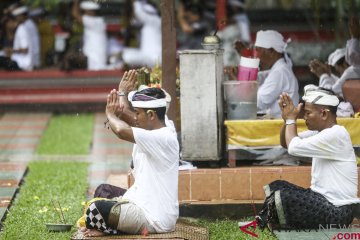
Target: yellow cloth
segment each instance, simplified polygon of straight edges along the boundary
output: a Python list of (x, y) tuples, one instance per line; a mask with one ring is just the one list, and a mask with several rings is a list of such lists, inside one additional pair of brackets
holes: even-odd
[[(226, 138), (228, 149), (238, 149), (246, 147), (270, 147), (280, 145), (280, 138), (279, 136), (281, 127), (283, 123), (283, 119), (276, 119), (272, 120), (226, 120), (224, 124), (227, 128), (227, 134)], [(360, 146), (360, 118), (338, 118), (337, 120), (338, 124), (344, 126), (350, 134), (351, 139), (354, 146)], [(307, 130), (304, 120), (300, 119), (301, 120), (297, 120), (298, 132), (302, 131)]]

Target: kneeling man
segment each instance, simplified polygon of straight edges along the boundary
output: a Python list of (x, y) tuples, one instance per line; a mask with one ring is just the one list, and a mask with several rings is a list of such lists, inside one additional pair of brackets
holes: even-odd
[(166, 103), (165, 94), (160, 88), (149, 88), (139, 91), (128, 92), (135, 85), (136, 75), (135, 70), (131, 70), (124, 75), (119, 85), (119, 91), (112, 90), (107, 98), (106, 114), (111, 129), (118, 138), (134, 143), (133, 154), (134, 169), (133, 174), (135, 182), (118, 200), (98, 200), (89, 205), (86, 214), (86, 223), (85, 236), (99, 236), (105, 234), (114, 234), (121, 232), (132, 234), (147, 233), (161, 233), (174, 231), (179, 212), (178, 199), (178, 181), (179, 147), (176, 133), (174, 129), (166, 126), (165, 121)]
[[(280, 135), (281, 145), (288, 149), (289, 154), (296, 156), (312, 157), (311, 182), (310, 188), (306, 189), (284, 181), (275, 181), (264, 187), (266, 198), (263, 208), (256, 219), (260, 227), (264, 228), (268, 223), (273, 228), (304, 229), (319, 229), (320, 224), (324, 227), (332, 224), (341, 227), (349, 225), (353, 219), (353, 205), (360, 202), (357, 197), (358, 181), (357, 163), (349, 133), (343, 126), (336, 125), (336, 111), (339, 100), (332, 92), (309, 84), (304, 90), (303, 102), (296, 107), (287, 93), (281, 93), (279, 103), (284, 121)], [(304, 120), (309, 130), (298, 134), (296, 123), (301, 107), (304, 107)]]

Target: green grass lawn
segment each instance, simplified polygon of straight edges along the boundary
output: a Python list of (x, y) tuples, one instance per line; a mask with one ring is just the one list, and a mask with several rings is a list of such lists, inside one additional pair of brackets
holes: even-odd
[(88, 154), (91, 146), (93, 130), (94, 126), (94, 118), (93, 114), (81, 114), (67, 115), (54, 115), (51, 119), (49, 125), (45, 131), (40, 141), (39, 147), (37, 149), (37, 154), (62, 155), (83, 155)]
[[(256, 237), (243, 232), (239, 229), (238, 225), (238, 221), (230, 220), (216, 220), (212, 221), (201, 219), (195, 223), (209, 229), (210, 240), (252, 240), (256, 239), (263, 240), (273, 240), (278, 239), (272, 235), (268, 230), (261, 231), (258, 227), (255, 231)], [(241, 221), (251, 221), (254, 219), (241, 219)], [(253, 231), (250, 227), (248, 231)]]
[[(77, 219), (81, 217), (83, 209), (82, 202), (86, 200), (86, 193), (88, 185), (87, 181), (88, 167), (88, 163), (76, 162), (35, 161), (29, 163), (29, 171), (21, 188), (18, 196), (12, 205), (4, 223), (4, 227), (0, 237), (2, 239), (66, 239), (70, 239), (71, 234), (76, 230), (75, 224)], [(45, 228), (45, 223), (60, 223), (59, 212), (55, 211), (52, 204), (52, 200), (60, 202), (67, 223), (74, 224), (71, 232), (66, 232), (60, 233), (50, 232)]]

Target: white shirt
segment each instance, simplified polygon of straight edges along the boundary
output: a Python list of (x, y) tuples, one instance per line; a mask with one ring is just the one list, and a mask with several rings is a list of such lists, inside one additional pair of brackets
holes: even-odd
[(263, 82), (258, 89), (257, 96), (257, 108), (259, 113), (264, 113), (268, 114), (273, 117), (277, 118), (281, 118), (281, 111), (278, 105), (278, 101), (279, 97), (282, 92), (287, 92), (293, 101), (296, 106), (299, 101), (298, 86), (298, 82), (289, 64), (285, 62), (284, 58), (281, 58), (272, 66), (267, 76)]
[(299, 134), (299, 136), (292, 139), (288, 147), (289, 154), (296, 156), (312, 157), (311, 184), (311, 189), (316, 192), (322, 194), (325, 198), (336, 206), (340, 206), (355, 203), (360, 203), (360, 201), (357, 197), (358, 185), (358, 175), (357, 164), (351, 140), (347, 131), (343, 126), (335, 125), (333, 127), (325, 129), (320, 132), (314, 131), (306, 131)]
[(345, 81), (349, 79), (355, 79), (360, 78), (360, 50), (359, 43), (358, 39), (352, 38), (347, 41), (345, 58), (346, 62), (350, 65), (332, 87), (332, 89), (335, 93), (340, 95), (343, 96), (342, 89), (342, 87)]
[(87, 56), (88, 70), (99, 70), (106, 69), (107, 55), (107, 42), (106, 29), (106, 25), (105, 21), (103, 17), (83, 15), (82, 20), (84, 26), (84, 30), (83, 41), (84, 41), (83, 50), (84, 54)]
[(321, 75), (319, 79), (319, 87), (326, 88), (331, 90), (333, 86), (339, 78), (335, 75), (333, 74), (329, 74), (325, 73)]
[(31, 43), (31, 36), (29, 32), (24, 23), (21, 23), (16, 29), (14, 38), (13, 47), (14, 50), (24, 49), (28, 49), (27, 53), (26, 54), (22, 53), (15, 53), (10, 56), (12, 60), (17, 62), (18, 66), (23, 70), (30, 71), (33, 69), (34, 65), (34, 61), (32, 53), (33, 53), (33, 47)]
[(360, 53), (359, 40), (355, 38), (352, 38), (347, 41), (346, 48), (345, 60), (351, 65), (355, 66), (359, 66), (360, 64)]
[(177, 139), (176, 132), (167, 127), (151, 131), (133, 127), (134, 138), (136, 143), (133, 149), (133, 155), (134, 169), (133, 173), (135, 180), (134, 184), (127, 190), (123, 197), (134, 203), (142, 209), (147, 219), (157, 232), (166, 232), (173, 231), (179, 214), (178, 197), (178, 177), (179, 155), (179, 145)]
[(36, 67), (40, 67), (40, 38), (38, 28), (36, 25), (33, 20), (28, 18), (24, 23), (31, 37), (31, 43), (33, 51), (32, 54), (34, 65)]
[(142, 25), (140, 33), (140, 49), (129, 48), (125, 48), (123, 54), (123, 59), (125, 63), (132, 65), (142, 66), (146, 65), (152, 68), (156, 63), (161, 64), (162, 50), (162, 41), (161, 22), (161, 18), (155, 11), (154, 7), (144, 2), (138, 1), (133, 1), (134, 16)]
[[(337, 76), (333, 74), (329, 75), (326, 73), (321, 75), (319, 81), (319, 87), (321, 87), (332, 90), (335, 88), (342, 88), (342, 85), (348, 75), (345, 70), (344, 75), (343, 73), (344, 78), (340, 78), (343, 80), (339, 80)], [(352, 105), (348, 102), (343, 101), (338, 105), (336, 113), (337, 117), (349, 117), (354, 113)], [(342, 90), (340, 89), (339, 90), (335, 92), (340, 95), (342, 95)], [(351, 65), (347, 70), (348, 70), (352, 69)], [(342, 83), (340, 86), (340, 82), (342, 82)]]

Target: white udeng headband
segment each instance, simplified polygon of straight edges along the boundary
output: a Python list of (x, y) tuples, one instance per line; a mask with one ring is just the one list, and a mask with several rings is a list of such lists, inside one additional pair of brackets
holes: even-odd
[(330, 95), (324, 91), (323, 91), (320, 89), (313, 88), (313, 86), (311, 85), (309, 85), (305, 87), (305, 93), (302, 99), (306, 102), (318, 105), (331, 106), (338, 106), (339, 102), (339, 101), (338, 97), (334, 95)]
[(164, 97), (163, 99), (159, 99), (147, 101), (131, 101), (133, 107), (140, 108), (157, 108), (166, 107), (166, 101)]
[(261, 30), (257, 32), (256, 38), (255, 47), (260, 47), (265, 48), (267, 49), (272, 48), (278, 52), (281, 53), (285, 52), (287, 45), (291, 40), (291, 39), (286, 40), (285, 42), (283, 36), (278, 32), (273, 30), (269, 30), (263, 31)]
[(25, 13), (28, 12), (28, 8), (26, 6), (23, 6), (19, 7), (13, 10), (12, 13), (13, 16), (17, 16)]
[(134, 101), (132, 100), (133, 96), (136, 92), (137, 91), (131, 91), (128, 95), (128, 101), (130, 101), (133, 107), (140, 108), (157, 108), (166, 107), (167, 105), (166, 98), (161, 99), (157, 99), (146, 101)]

